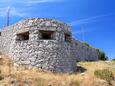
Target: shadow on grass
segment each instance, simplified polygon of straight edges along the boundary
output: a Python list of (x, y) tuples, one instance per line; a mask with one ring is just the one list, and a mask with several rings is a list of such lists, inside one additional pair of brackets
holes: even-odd
[(77, 66), (76, 73), (83, 73), (87, 71), (87, 69), (86, 69), (81, 66)]

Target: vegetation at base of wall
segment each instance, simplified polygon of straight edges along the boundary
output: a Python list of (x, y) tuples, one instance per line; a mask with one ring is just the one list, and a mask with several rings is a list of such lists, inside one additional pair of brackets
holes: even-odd
[(107, 60), (107, 59), (104, 52), (100, 51), (99, 54), (99, 59), (102, 60)]
[(94, 75), (98, 78), (105, 80), (110, 84), (113, 79), (114, 81), (114, 76), (111, 70), (110, 72), (108, 69), (104, 69), (100, 70), (96, 70), (94, 71)]
[(80, 60), (76, 60), (77, 63), (81, 61)]
[(115, 61), (115, 59), (112, 59), (112, 61)]
[(99, 60), (108, 60), (108, 56), (107, 58), (104, 52), (99, 50), (100, 49), (96, 49), (96, 50), (99, 54)]

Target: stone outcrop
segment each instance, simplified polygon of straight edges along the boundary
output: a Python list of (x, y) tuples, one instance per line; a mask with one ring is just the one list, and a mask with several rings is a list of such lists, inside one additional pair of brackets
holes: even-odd
[(0, 51), (7, 55), (11, 57), (15, 63), (30, 66), (32, 67), (35, 66), (42, 69), (47, 70), (54, 72), (66, 72), (70, 73), (75, 71), (76, 69), (76, 60), (84, 61), (88, 60), (86, 61), (98, 60), (98, 51), (97, 53), (95, 49), (90, 48), (86, 46), (82, 43), (73, 39), (71, 35), (71, 31), (69, 26), (68, 25), (55, 20), (43, 18), (34, 18), (30, 19), (26, 19), (28, 20), (21, 21), (11, 26), (3, 28), (0, 32)]

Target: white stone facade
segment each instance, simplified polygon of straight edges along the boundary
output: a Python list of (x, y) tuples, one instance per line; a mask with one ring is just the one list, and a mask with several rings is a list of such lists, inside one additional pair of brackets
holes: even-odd
[(95, 60), (93, 61), (98, 60), (98, 54), (96, 50), (94, 49), (92, 49), (82, 44), (81, 42), (77, 41), (74, 40), (71, 35), (71, 31), (69, 26), (65, 24), (55, 20), (43, 18), (31, 18), (33, 19), (29, 19), (22, 21), (19, 22), (14, 25), (4, 28), (0, 31), (0, 51), (6, 55), (10, 56), (13, 60), (15, 63), (30, 66), (35, 66), (44, 70), (48, 70), (54, 72), (61, 72), (66, 73), (64, 72), (70, 73), (75, 71), (76, 69), (76, 60), (84, 61), (87, 60)]

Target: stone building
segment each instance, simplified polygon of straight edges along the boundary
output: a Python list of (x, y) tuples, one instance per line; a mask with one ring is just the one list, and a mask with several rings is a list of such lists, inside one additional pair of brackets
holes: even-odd
[(34, 18), (30, 19), (27, 19), (19, 22), (15, 24), (4, 28), (0, 30), (0, 52), (1, 52), (8, 56), (12, 58), (15, 63), (20, 64), (21, 64), (33, 67), (33, 66), (36, 67), (40, 68), (44, 70), (48, 70), (54, 72), (66, 72), (70, 73), (75, 71), (76, 69), (76, 60), (84, 61), (88, 60), (86, 61), (98, 60), (98, 53), (95, 49), (87, 47), (87, 46), (82, 43), (78, 41), (73, 39), (72, 36), (70, 28), (68, 25), (58, 21), (50, 19), (42, 18)]

